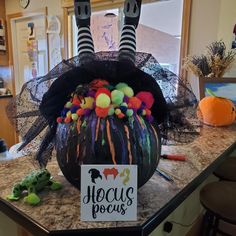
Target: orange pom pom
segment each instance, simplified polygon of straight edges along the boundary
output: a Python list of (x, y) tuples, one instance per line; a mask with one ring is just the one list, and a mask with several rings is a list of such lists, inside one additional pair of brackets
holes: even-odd
[(108, 112), (110, 108), (109, 107), (105, 108), (96, 107), (95, 111), (97, 116), (103, 118), (107, 116), (108, 116)]
[(132, 97), (129, 99), (128, 108), (139, 109), (141, 106), (141, 100), (139, 98), (135, 97)]
[(70, 123), (71, 121), (71, 117), (66, 117), (64, 120), (65, 123)]
[(76, 112), (77, 115), (79, 116), (83, 116), (84, 114), (84, 109), (78, 109)]
[(147, 117), (148, 116), (152, 115), (151, 114), (151, 110), (147, 109), (145, 109)]
[(81, 103), (76, 94), (73, 98), (72, 103), (74, 105), (75, 105), (79, 106)]

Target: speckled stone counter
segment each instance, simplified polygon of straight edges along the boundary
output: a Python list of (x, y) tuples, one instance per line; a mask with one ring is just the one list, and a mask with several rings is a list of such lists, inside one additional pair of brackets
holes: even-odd
[(226, 128), (220, 128), (202, 127), (201, 134), (193, 143), (187, 145), (163, 147), (162, 152), (166, 154), (178, 153), (187, 155), (187, 162), (182, 162), (166, 160), (161, 160), (159, 166), (164, 169), (174, 178), (174, 182), (169, 182), (156, 174), (138, 191), (138, 220), (134, 222), (80, 222), (80, 195), (79, 191), (69, 184), (64, 177), (58, 175), (59, 169), (56, 160), (52, 160), (48, 166), (49, 171), (53, 174), (55, 179), (59, 181), (63, 184), (63, 189), (56, 191), (45, 190), (39, 194), (43, 203), (34, 207), (24, 204), (22, 200), (15, 202), (9, 202), (5, 200), (6, 195), (10, 194), (13, 183), (17, 182), (34, 168), (30, 157), (22, 157), (6, 164), (0, 164), (0, 210), (2, 211), (35, 235), (86, 235), (94, 233), (97, 236), (99, 231), (104, 235), (117, 235), (123, 232), (123, 234), (146, 235), (152, 231), (164, 219), (211, 173), (236, 147), (236, 124)]

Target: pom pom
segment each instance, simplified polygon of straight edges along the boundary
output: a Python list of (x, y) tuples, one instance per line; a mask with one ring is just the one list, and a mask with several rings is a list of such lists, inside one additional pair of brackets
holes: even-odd
[(108, 113), (109, 116), (112, 116), (115, 112), (114, 108), (112, 107), (110, 107)]
[(78, 119), (78, 115), (75, 113), (71, 115), (71, 117), (73, 121), (77, 121)]
[(110, 98), (107, 94), (103, 93), (102, 93), (98, 95), (96, 99), (96, 106), (102, 108), (106, 108), (110, 106), (110, 102), (111, 102)]
[(84, 97), (86, 98), (82, 99), (82, 103), (80, 104), (81, 108), (86, 109), (86, 108), (89, 109), (93, 109), (94, 99), (93, 97)]
[(93, 90), (89, 90), (88, 95), (87, 93), (88, 97), (93, 97), (94, 98), (96, 94), (97, 93)]
[(152, 115), (151, 114), (151, 110), (147, 109), (145, 109), (147, 117), (148, 116)]
[(133, 110), (132, 109), (127, 109), (126, 114), (128, 117), (134, 116), (133, 115)]
[(118, 116), (119, 119), (121, 119), (125, 117), (126, 116), (122, 113), (119, 113)]
[(129, 100), (128, 107), (130, 108), (134, 108), (132, 109), (138, 110), (141, 106), (141, 100), (139, 98), (135, 97), (131, 97)]
[(84, 114), (84, 110), (82, 109), (78, 109), (76, 113), (78, 116), (83, 116)]
[(124, 87), (118, 90), (121, 91), (128, 97), (130, 97), (134, 96), (134, 92), (132, 88), (127, 86), (128, 87)]
[(124, 102), (120, 105), (123, 106), (128, 107), (127, 103), (125, 102)]
[(143, 102), (145, 103), (146, 107), (146, 108), (150, 109), (152, 106), (154, 102), (154, 98), (152, 94), (153, 93), (147, 92), (141, 91), (143, 92), (139, 92), (136, 96), (138, 98)]
[(97, 89), (104, 87), (105, 85), (109, 85), (108, 81), (99, 79), (97, 79), (93, 80), (90, 84), (90, 87), (95, 90), (99, 90)]
[(63, 118), (62, 117), (58, 117), (57, 119), (57, 123), (62, 123), (63, 122)]
[(64, 120), (65, 123), (70, 123), (71, 121), (71, 117), (66, 117)]
[(91, 110), (89, 109), (84, 109), (83, 112), (84, 116), (89, 116), (91, 112)]
[(72, 104), (71, 102), (67, 102), (65, 106), (67, 108), (71, 108)]
[(128, 104), (129, 101), (129, 97), (128, 96), (124, 96), (124, 100), (123, 98), (124, 103)]
[(71, 117), (71, 111), (69, 111), (66, 113), (66, 117)]
[(97, 116), (103, 118), (104, 118), (108, 115), (109, 107), (108, 108), (104, 108), (96, 107), (95, 111)]
[(113, 90), (111, 94), (111, 97), (112, 103), (119, 105), (120, 104), (123, 102), (124, 94), (122, 91), (117, 90)]
[(65, 117), (66, 115), (69, 110), (68, 108), (64, 108), (62, 112), (61, 111), (61, 116)]
[(121, 113), (121, 110), (117, 108), (116, 110), (115, 108), (115, 114), (118, 115)]
[(70, 109), (71, 113), (76, 113), (76, 112), (79, 108), (79, 106), (73, 105)]
[(147, 122), (148, 120), (151, 124), (154, 120), (154, 119), (152, 115), (148, 116), (146, 116)]
[(126, 113), (127, 109), (128, 109), (127, 106), (121, 106), (119, 107), (122, 112), (122, 113)]
[(125, 83), (121, 83), (123, 82), (119, 83), (116, 85), (116, 89), (119, 90), (125, 87), (127, 87), (129, 86)]
[(109, 96), (110, 98), (111, 96), (111, 92), (106, 88), (99, 88), (96, 93), (95, 96), (96, 99), (100, 94), (105, 94)]
[(74, 95), (72, 102), (73, 106), (74, 105), (80, 106), (81, 103), (77, 96), (78, 95)]
[(146, 110), (142, 110), (142, 116), (145, 116), (146, 114)]

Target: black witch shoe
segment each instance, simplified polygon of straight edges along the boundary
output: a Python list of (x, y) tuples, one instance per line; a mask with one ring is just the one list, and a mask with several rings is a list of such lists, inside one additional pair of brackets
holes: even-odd
[(134, 28), (137, 28), (139, 21), (141, 10), (141, 6), (142, 0), (126, 0), (124, 4), (124, 11), (125, 17), (124, 21), (125, 25), (132, 25), (136, 27)]
[(91, 11), (90, 0), (74, 0), (75, 11), (76, 23), (78, 27), (89, 26), (90, 26), (90, 21)]

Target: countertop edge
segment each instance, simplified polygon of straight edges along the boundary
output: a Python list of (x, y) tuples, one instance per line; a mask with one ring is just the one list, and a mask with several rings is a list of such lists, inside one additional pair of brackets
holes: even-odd
[(236, 147), (236, 140), (232, 145), (225, 150), (219, 157), (204, 170), (186, 186), (173, 198), (165, 205), (155, 214), (147, 221), (142, 225), (143, 231), (143, 235), (147, 235), (149, 234), (172, 212), (203, 182), (225, 159)]
[(81, 235), (94, 235), (99, 232), (103, 234), (104, 236), (109, 235), (115, 236), (121, 233), (123, 236), (128, 235), (133, 235), (130, 233), (135, 233), (136, 236), (147, 235), (153, 231), (163, 220), (185, 200), (205, 179), (213, 172), (236, 147), (236, 140), (232, 145), (227, 148), (220, 156), (205, 169), (195, 178), (188, 184), (154, 215), (142, 225), (138, 226), (129, 227), (109, 228), (87, 229), (64, 230), (52, 231), (47, 230), (46, 228), (36, 222), (31, 218), (22, 212), (15, 208), (11, 206), (9, 202), (2, 198), (0, 198), (0, 208), (2, 211), (4, 213), (19, 224), (24, 226), (28, 231), (32, 233), (36, 236), (42, 236), (71, 235), (77, 235), (78, 233)]

